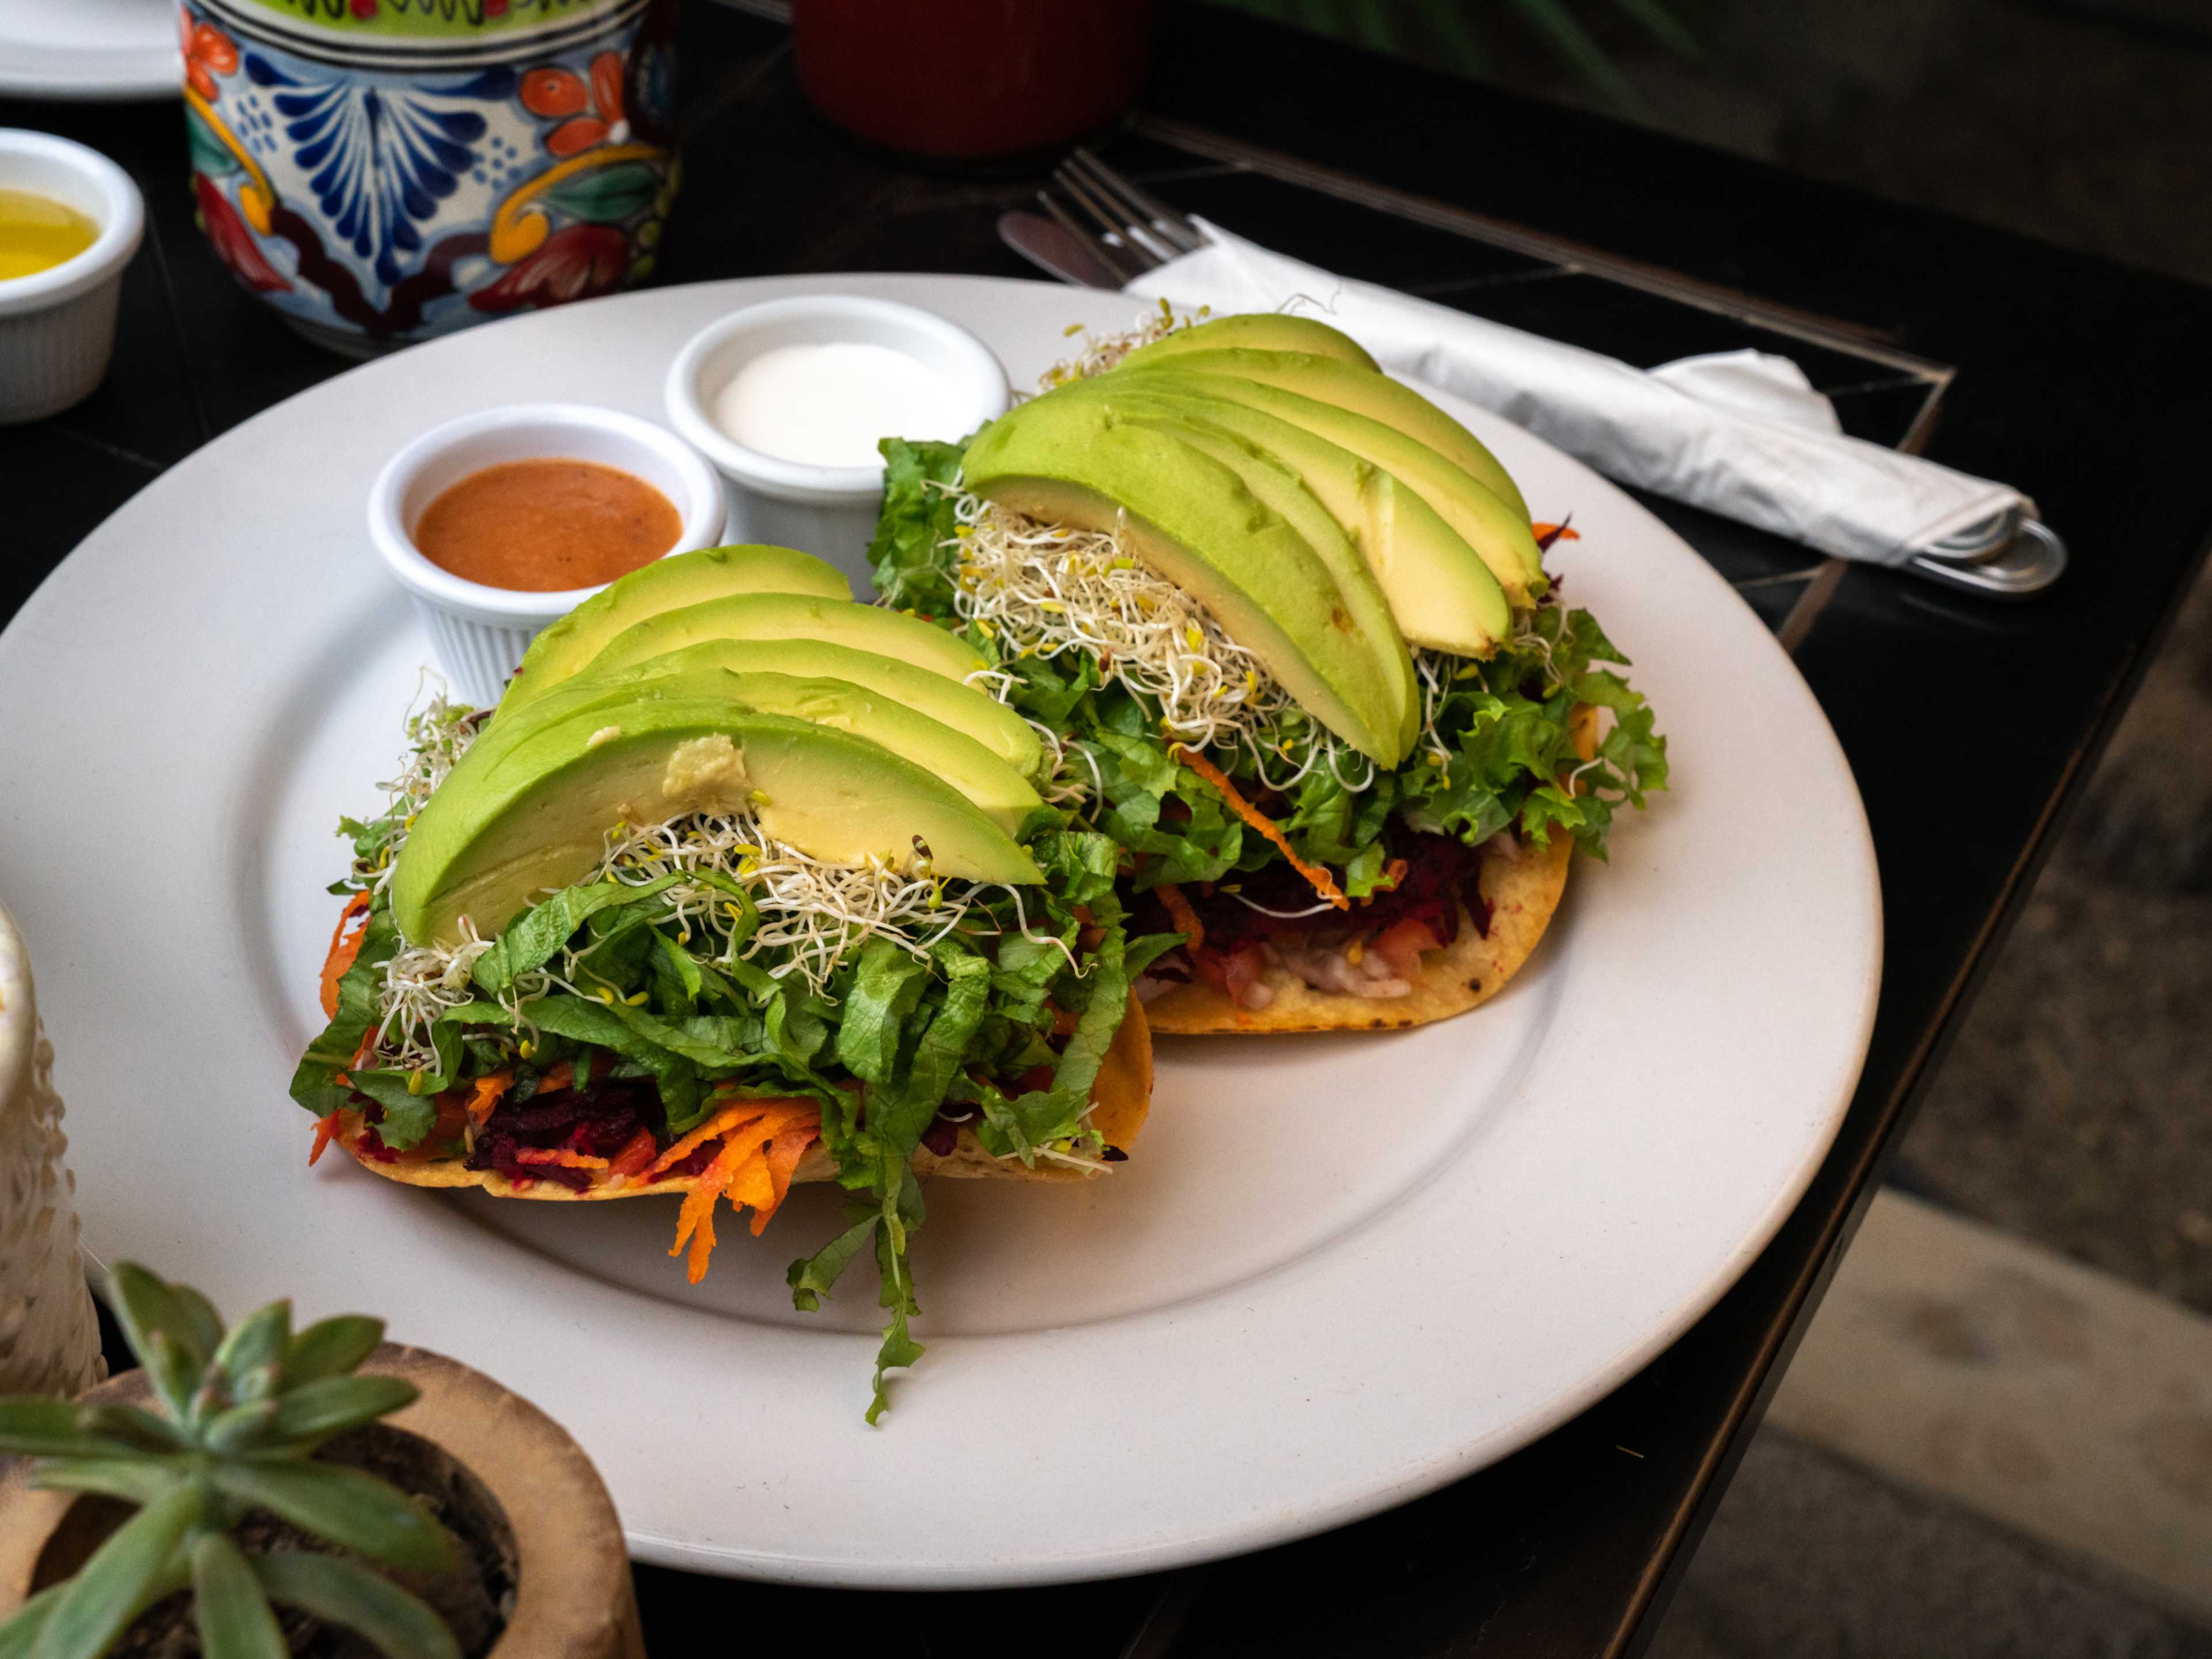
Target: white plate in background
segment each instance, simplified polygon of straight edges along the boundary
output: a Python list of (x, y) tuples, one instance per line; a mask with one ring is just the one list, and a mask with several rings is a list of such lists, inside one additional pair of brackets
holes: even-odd
[(118, 100), (179, 96), (182, 75), (177, 5), (171, 0), (0, 0), (0, 95), (75, 100)]

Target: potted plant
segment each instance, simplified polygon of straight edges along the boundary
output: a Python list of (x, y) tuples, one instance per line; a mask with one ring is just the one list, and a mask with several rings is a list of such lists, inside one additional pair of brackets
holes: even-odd
[(118, 1264), (109, 1280), (115, 1313), (143, 1367), (70, 1401), (33, 1396), (0, 1401), (0, 1449), (23, 1455), (0, 1481), (0, 1659), (81, 1659), (198, 1651), (210, 1659), (643, 1659), (627, 1559), (612, 1503), (580, 1448), (537, 1408), (455, 1361), (382, 1342), (381, 1321), (345, 1315), (293, 1331), (289, 1303), (271, 1303), (227, 1329), (206, 1297), (131, 1264)]

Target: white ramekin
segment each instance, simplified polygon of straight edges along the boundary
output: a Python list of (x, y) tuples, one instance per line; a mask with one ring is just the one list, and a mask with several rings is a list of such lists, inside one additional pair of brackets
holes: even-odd
[(747, 362), (767, 350), (790, 345), (844, 343), (878, 344), (904, 353), (939, 371), (956, 390), (955, 402), (944, 411), (939, 430), (883, 435), (956, 440), (1006, 411), (1011, 398), (1006, 371), (990, 349), (973, 334), (933, 313), (890, 301), (851, 295), (817, 295), (763, 302), (726, 316), (695, 336), (672, 363), (664, 391), (666, 414), (678, 433), (707, 456), (729, 482), (733, 537), (739, 541), (787, 544), (835, 564), (865, 593), (872, 574), (866, 555), (881, 506), (882, 465), (827, 466), (789, 460), (735, 443), (715, 425), (708, 411), (723, 389)]
[(121, 275), (142, 239), (144, 213), (142, 195), (125, 171), (102, 155), (73, 141), (26, 130), (0, 128), (0, 187), (24, 190), (54, 198), (92, 218), (100, 228), (96, 240), (86, 251), (44, 271), (0, 282), (0, 423), (18, 423), (56, 414), (88, 397), (103, 378), (112, 353)]
[(370, 538), (392, 573), (414, 600), (456, 699), (480, 708), (494, 705), (536, 634), (601, 589), (596, 586), (552, 592), (518, 592), (469, 581), (429, 562), (413, 544), (412, 530), (437, 495), (470, 473), (500, 463), (540, 459), (586, 460), (629, 471), (665, 494), (678, 512), (682, 527), (670, 554), (720, 544), (727, 508), (719, 477), (695, 451), (656, 423), (629, 414), (586, 405), (546, 404), (495, 408), (450, 422), (417, 437), (388, 462), (369, 490), (368, 516)]

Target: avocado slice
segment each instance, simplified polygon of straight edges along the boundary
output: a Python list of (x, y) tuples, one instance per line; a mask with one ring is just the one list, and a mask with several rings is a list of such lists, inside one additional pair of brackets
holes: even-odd
[(1309, 488), (1297, 471), (1277, 456), (1218, 424), (1194, 418), (1172, 409), (1131, 407), (1110, 391), (1105, 394), (1112, 409), (1122, 418), (1159, 431), (1199, 450), (1232, 471), (1255, 498), (1279, 514), (1321, 559), (1335, 582), (1352, 625), (1343, 632), (1358, 635), (1382, 664), (1398, 712), (1398, 729), (1403, 752), (1409, 752), (1418, 736), (1421, 700), (1409, 653), (1388, 601), (1366, 561), (1345, 529)]
[(1480, 556), (1419, 496), (1389, 471), (1294, 423), (1239, 404), (1179, 389), (1176, 378), (1163, 374), (1132, 382), (1145, 389), (1113, 391), (1116, 406), (1129, 413), (1154, 410), (1228, 433), (1261, 447), (1296, 470), (1313, 495), (1352, 538), (1385, 596), (1401, 634), (1418, 644), (1467, 656), (1489, 656), (1510, 630), (1510, 611), (1500, 584)]
[(659, 613), (613, 636), (586, 667), (598, 675), (710, 641), (807, 639), (823, 641), (888, 657), (945, 678), (962, 681), (987, 665), (980, 653), (955, 634), (917, 617), (875, 606), (787, 593), (740, 593)]
[(1031, 884), (1042, 878), (1030, 857), (992, 817), (929, 770), (868, 738), (811, 720), (757, 712), (724, 700), (641, 699), (623, 710), (585, 709), (545, 726), (482, 767), (467, 754), (423, 808), (400, 853), (392, 889), (394, 919), (411, 943), (457, 944), (465, 917), (489, 939), (544, 893), (582, 880), (600, 861), (606, 833), (622, 822), (658, 823), (690, 812), (751, 809), (767, 834), (830, 864), (859, 864), (872, 857), (903, 870), (915, 867), (923, 844), (934, 874), (991, 883)]
[[(1277, 507), (1269, 504), (1235, 467), (1159, 427), (1125, 419), (1089, 386), (1079, 385), (1033, 399), (988, 426), (969, 446), (963, 463), (965, 486), (981, 496), (1044, 520), (1108, 532), (1119, 527), (1139, 557), (1199, 599), (1316, 720), (1386, 767), (1398, 764), (1407, 748), (1402, 641), (1376, 638), (1362, 627), (1329, 565)], [(1253, 470), (1270, 490), (1296, 475), (1278, 465)]]
[(1510, 605), (1526, 608), (1549, 584), (1527, 515), (1448, 458), (1397, 428), (1347, 409), (1268, 385), (1227, 374), (1189, 374), (1165, 369), (1141, 377), (1150, 390), (1223, 399), (1297, 426), (1393, 474), (1479, 555), (1501, 586)]
[[(1527, 520), (1528, 508), (1516, 484), (1498, 459), (1465, 428), (1419, 393), (1380, 373), (1310, 353), (1262, 351), (1239, 348), (1212, 351), (1190, 351), (1173, 358), (1172, 368), (1177, 373), (1231, 375), (1295, 393), (1376, 420), (1432, 448), (1478, 480)], [(1108, 374), (1122, 374), (1136, 354)]]
[(1157, 367), (1163, 360), (1191, 352), (1237, 348), (1304, 353), (1333, 359), (1370, 371), (1379, 371), (1376, 361), (1346, 334), (1313, 318), (1283, 313), (1255, 313), (1229, 315), (1182, 329), (1126, 355), (1116, 368)]
[(653, 615), (717, 597), (742, 592), (789, 592), (848, 601), (853, 597), (848, 580), (833, 566), (805, 552), (767, 544), (739, 544), (696, 550), (654, 561), (617, 580), (541, 632), (530, 646), (499, 707), (501, 714), (576, 672), (615, 635)]
[[(467, 757), (478, 767), (497, 767), (508, 753), (556, 723), (592, 710), (618, 724), (634, 705), (648, 701), (726, 702), (760, 712), (808, 720), (872, 738), (945, 779), (1011, 833), (1042, 803), (1026, 775), (969, 734), (885, 693), (837, 676), (768, 669), (748, 641), (712, 641), (608, 673), (586, 672), (562, 683), (479, 738)], [(1012, 719), (1029, 740), (1033, 758), (1041, 746), (1026, 724), (984, 695), (922, 671), (907, 670), (915, 680)], [(867, 664), (866, 654), (799, 642)], [(769, 651), (793, 642), (769, 641)]]
[(884, 654), (816, 639), (713, 639), (626, 667), (577, 677), (605, 684), (700, 667), (743, 673), (765, 673), (841, 680), (878, 694), (973, 740), (1022, 775), (1035, 776), (1044, 764), (1043, 747), (1035, 729), (1020, 715), (982, 690)]

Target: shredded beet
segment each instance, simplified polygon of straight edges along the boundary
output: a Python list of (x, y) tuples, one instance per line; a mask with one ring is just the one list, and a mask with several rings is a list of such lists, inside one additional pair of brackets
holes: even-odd
[(939, 1115), (923, 1133), (921, 1144), (936, 1156), (941, 1158), (949, 1157), (957, 1146), (958, 1125)]
[(632, 1140), (641, 1128), (660, 1129), (665, 1117), (654, 1085), (647, 1079), (611, 1079), (576, 1089), (533, 1095), (523, 1101), (502, 1100), (480, 1129), (465, 1167), (497, 1172), (518, 1181), (544, 1180), (579, 1191), (592, 1185), (592, 1171), (522, 1160), (518, 1155), (522, 1149), (570, 1151), (610, 1159)]
[(648, 1184), (657, 1184), (661, 1182), (684, 1176), (691, 1176), (702, 1173), (722, 1148), (720, 1139), (714, 1139), (702, 1145), (672, 1164), (652, 1176)]

